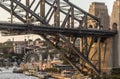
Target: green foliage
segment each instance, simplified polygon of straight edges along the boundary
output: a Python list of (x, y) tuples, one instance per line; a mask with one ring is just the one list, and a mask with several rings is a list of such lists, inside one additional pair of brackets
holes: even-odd
[(102, 75), (103, 79), (110, 79), (110, 76), (105, 72), (104, 71)]
[(10, 51), (11, 48), (12, 50), (13, 44), (13, 43), (9, 41), (6, 42), (0, 45), (0, 52), (7, 53), (11, 52)]
[(109, 79), (120, 79), (120, 75), (111, 75)]
[[(115, 72), (114, 75), (113, 74), (109, 75), (105, 73), (102, 74), (102, 79), (116, 79), (120, 79), (120, 74), (115, 74), (117, 72), (113, 71)], [(101, 79), (98, 75), (96, 78), (93, 79)], [(116, 70), (116, 69), (115, 68), (115, 70)]]
[(111, 74), (114, 75), (120, 75), (120, 68), (114, 68), (111, 70)]
[(1, 57), (6, 58), (10, 58), (11, 60), (12, 56), (16, 56), (16, 60), (20, 59), (21, 61), (22, 59), (24, 54), (18, 54), (14, 53), (12, 49), (13, 49), (13, 42), (9, 41), (6, 42), (2, 44), (0, 44), (0, 52), (4, 53), (1, 55), (0, 56)]
[(56, 68), (46, 68), (45, 71), (47, 72), (58, 73), (60, 71)]
[(111, 70), (111, 74), (110, 79), (120, 79), (120, 68), (114, 68)]
[(13, 58), (11, 57), (14, 56), (16, 57), (16, 60), (20, 60), (18, 59), (22, 60), (24, 55), (24, 53), (20, 54), (15, 53), (11, 53), (9, 56), (9, 58)]

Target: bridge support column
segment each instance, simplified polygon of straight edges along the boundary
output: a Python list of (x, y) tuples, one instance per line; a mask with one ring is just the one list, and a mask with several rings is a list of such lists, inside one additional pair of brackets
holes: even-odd
[(13, 22), (13, 1), (11, 1), (11, 25)]
[[(29, 25), (30, 23), (29, 12), (26, 11), (26, 20)], [(29, 7), (29, 2), (31, 1), (27, 0), (26, 1), (26, 7)]]
[[(43, 19), (45, 16), (45, 0), (41, 0), (40, 5), (40, 15)], [(41, 22), (41, 24), (42, 24), (42, 23)]]
[(98, 47), (97, 52), (98, 50), (98, 55), (99, 59), (98, 57), (99, 64), (98, 68), (99, 66), (99, 76), (101, 79), (101, 50), (100, 46), (101, 48), (100, 44), (101, 46), (100, 42), (101, 38), (99, 36), (97, 41), (98, 43)]
[(112, 52), (112, 61), (111, 59), (112, 64), (112, 68), (120, 68), (120, 17), (119, 19), (120, 15), (120, 8), (117, 7), (120, 7), (120, 0), (115, 0), (113, 6), (113, 8), (111, 18), (111, 24), (112, 30), (117, 30), (118, 32), (118, 34), (114, 37), (112, 39), (112, 46), (111, 44)]
[(55, 6), (54, 19), (54, 25), (55, 27), (59, 27), (60, 25), (60, 0), (57, 0), (55, 4), (57, 6)]
[(120, 68), (120, 35), (119, 37), (120, 34), (120, 33), (114, 37), (113, 38), (111, 47), (112, 49), (112, 67), (115, 68)]

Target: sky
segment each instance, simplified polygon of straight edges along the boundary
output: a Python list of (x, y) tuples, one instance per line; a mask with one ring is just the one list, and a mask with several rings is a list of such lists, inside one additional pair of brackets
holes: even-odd
[(103, 2), (107, 5), (109, 13), (109, 15), (111, 15), (113, 4), (115, 0), (69, 0), (81, 8), (88, 12), (89, 6), (90, 6), (92, 2)]

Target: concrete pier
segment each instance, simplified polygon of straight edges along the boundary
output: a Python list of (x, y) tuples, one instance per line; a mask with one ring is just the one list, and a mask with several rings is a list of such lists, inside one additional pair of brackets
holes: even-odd
[(115, 37), (114, 36), (112, 42), (111, 47), (112, 51), (111, 52), (111, 56), (112, 54), (111, 59), (111, 67), (114, 68), (120, 68), (120, 0), (116, 0), (115, 2), (114, 0), (113, 11), (112, 9), (111, 20), (111, 26), (112, 30), (113, 30), (117, 29), (118, 33)]

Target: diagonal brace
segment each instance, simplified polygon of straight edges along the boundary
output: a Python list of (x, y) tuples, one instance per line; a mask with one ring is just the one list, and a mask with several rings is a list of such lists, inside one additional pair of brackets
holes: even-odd
[(79, 56), (86, 62), (88, 63), (86, 64), (88, 64), (93, 68), (91, 69), (95, 69), (93, 70), (98, 74), (100, 74), (98, 69), (95, 67), (97, 66), (95, 66), (82, 54), (74, 45), (69, 42), (70, 41), (66, 39), (63, 35), (59, 34), (56, 34), (60, 37), (62, 38), (60, 39), (63, 39), (74, 52)]

